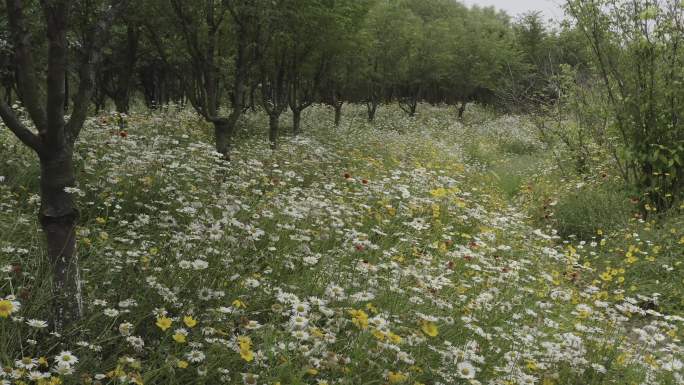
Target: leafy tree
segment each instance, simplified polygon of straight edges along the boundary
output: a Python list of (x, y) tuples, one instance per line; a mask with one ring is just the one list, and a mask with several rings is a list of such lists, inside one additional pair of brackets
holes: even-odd
[[(170, 0), (170, 5), (174, 12), (176, 25), (179, 26), (185, 59), (177, 69), (177, 74), (188, 98), (195, 110), (207, 121), (213, 124), (217, 151), (228, 159), (230, 150), (232, 137), (235, 126), (243, 110), (245, 88), (251, 63), (251, 42), (259, 5), (249, 1), (221, 1), (207, 0), (203, 2), (193, 3), (177, 0)], [(231, 46), (225, 43), (234, 41), (232, 54), (233, 67), (231, 95), (231, 111), (227, 117), (221, 116), (222, 93), (229, 78), (226, 70)]]
[(139, 56), (141, 37), (140, 21), (137, 14), (128, 14), (122, 18), (121, 23), (113, 26), (110, 38), (110, 49), (104, 53), (101, 65), (97, 72), (97, 84), (102, 96), (106, 95), (114, 101), (118, 113), (129, 113), (131, 94), (134, 84), (136, 67)]
[(611, 125), (622, 144), (622, 153), (618, 155), (617, 164), (624, 178), (644, 194), (644, 209), (666, 210), (680, 199), (684, 188), (684, 124), (682, 117), (684, 110), (684, 89), (681, 85), (684, 54), (682, 47), (684, 36), (684, 4), (678, 0), (650, 0), (636, 1), (604, 0), (574, 1), (567, 2), (567, 10), (574, 18), (590, 46), (597, 73), (606, 92), (611, 114)]
[(361, 33), (364, 41), (363, 52), (366, 61), (361, 68), (363, 75), (360, 79), (365, 92), (364, 100), (367, 106), (368, 120), (373, 121), (378, 107), (384, 97), (391, 93), (396, 81), (406, 73), (409, 62), (406, 55), (417, 46), (415, 38), (418, 31), (417, 27), (418, 19), (411, 11), (397, 2), (381, 1), (369, 13)]
[(363, 41), (359, 32), (366, 16), (373, 4), (373, 1), (347, 0), (343, 1), (336, 1), (327, 8), (329, 15), (329, 21), (324, 31), (323, 45), (321, 49), (321, 55), (323, 70), (318, 92), (320, 99), (334, 108), (334, 123), (336, 127), (340, 124), (342, 113), (342, 107), (345, 101), (356, 100), (356, 86), (360, 84), (360, 76), (357, 70), (364, 61), (362, 53)]
[(450, 98), (456, 102), (460, 102), (459, 117), (463, 115), (467, 103), (472, 101), (491, 102), (500, 84), (500, 79), (504, 77), (509, 69), (518, 65), (519, 57), (513, 42), (508, 16), (491, 8), (483, 8), (473, 7), (462, 22), (460, 33), (452, 34), (458, 38), (453, 49), (450, 66), (451, 70), (448, 80), (453, 90)]
[[(74, 145), (86, 118), (94, 84), (94, 67), (99, 63), (101, 50), (105, 43), (109, 28), (116, 14), (122, 10), (124, 3), (119, 1), (113, 2), (99, 12), (91, 11), (86, 15), (81, 12), (92, 9), (76, 1), (59, 1), (41, 2), (38, 11), (42, 12), (47, 42), (46, 65), (42, 67), (36, 57), (38, 52), (28, 20), (31, 5), (20, 0), (6, 0), (6, 6), (16, 74), (18, 95), (37, 131), (23, 123), (15, 111), (5, 101), (0, 101), (0, 116), (7, 127), (27, 146), (37, 153), (40, 165), (40, 187), (41, 205), (39, 213), (40, 222), (47, 239), (47, 253), (53, 268), (52, 286), (53, 324), (59, 330), (81, 316), (82, 310), (78, 274), (78, 259), (75, 250), (75, 228), (78, 216), (71, 189), (75, 187), (75, 177), (73, 161)], [(78, 60), (79, 86), (73, 101), (73, 108), (69, 120), (65, 119), (67, 61), (70, 55), (67, 37), (71, 27), (82, 32)]]

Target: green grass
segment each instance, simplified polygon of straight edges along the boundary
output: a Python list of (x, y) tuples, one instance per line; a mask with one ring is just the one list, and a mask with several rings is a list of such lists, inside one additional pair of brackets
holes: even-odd
[[(680, 372), (665, 369), (683, 355), (666, 346), (681, 348), (682, 316), (681, 218), (678, 214), (654, 223), (623, 222), (618, 191), (596, 183), (578, 191), (569, 179), (560, 182), (546, 149), (539, 145), (522, 118), (483, 115), (478, 126), (455, 123), (453, 111), (420, 105), (418, 117), (409, 120), (394, 107), (380, 108), (376, 125), (366, 123), (360, 106), (346, 107), (342, 128), (332, 128), (332, 111), (317, 105), (306, 113), (302, 138), (290, 138), (284, 116), (281, 148), (269, 150), (263, 113), (244, 116), (230, 165), (214, 156), (209, 129), (190, 111), (131, 115), (127, 139), (111, 134), (115, 121), (100, 127), (89, 121), (77, 148), (81, 213), (78, 245), (85, 282), (86, 318), (58, 336), (26, 324), (26, 319), (48, 319), (50, 276), (36, 222), (36, 168), (34, 156), (19, 146), (6, 130), (0, 130), (0, 152), (13, 155), (0, 160), (0, 250), (0, 266), (22, 266), (3, 269), (0, 297), (22, 305), (10, 318), (0, 318), (0, 364), (31, 384), (17, 359), (46, 357), (48, 365), (33, 368), (65, 383), (226, 384), (252, 383), (267, 384), (525, 384), (628, 384), (645, 382), (676, 385)], [(552, 236), (559, 217), (570, 233), (595, 233), (599, 224), (605, 235), (583, 241)], [(63, 349), (80, 358), (71, 375), (50, 372)], [(657, 315), (638, 310), (659, 291)], [(558, 213), (543, 219), (545, 202), (556, 200)], [(639, 247), (638, 262), (624, 260), (630, 246)], [(173, 322), (168, 331), (156, 326), (166, 316)], [(639, 339), (639, 335), (659, 337), (653, 346)], [(183, 322), (188, 315), (198, 322), (192, 328)], [(475, 379), (468, 378), (461, 369), (469, 368)]]
[(630, 203), (629, 196), (621, 185), (612, 183), (607, 183), (596, 186), (586, 185), (564, 194), (559, 197), (556, 203), (552, 208), (554, 228), (556, 228), (561, 236), (566, 237), (574, 236), (582, 240), (591, 240), (599, 230), (613, 232), (621, 230), (626, 227), (636, 210), (635, 205)]

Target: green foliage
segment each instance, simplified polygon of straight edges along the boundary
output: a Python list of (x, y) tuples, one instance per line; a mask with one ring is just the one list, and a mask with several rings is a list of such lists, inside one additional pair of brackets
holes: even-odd
[(550, 221), (563, 239), (573, 235), (582, 240), (590, 240), (596, 236), (598, 230), (614, 232), (625, 228), (635, 209), (634, 203), (630, 203), (630, 197), (619, 184), (609, 183), (595, 185), (589, 184), (561, 193), (549, 208), (551, 214)]
[(682, 197), (684, 186), (684, 121), (680, 118), (684, 113), (684, 89), (682, 85), (684, 52), (681, 48), (684, 37), (682, 22), (684, 6), (680, 1), (669, 0), (619, 1), (602, 1), (589, 2), (579, 1), (568, 1), (567, 9), (575, 19), (579, 29), (583, 31), (591, 48), (598, 75), (603, 83), (611, 116), (610, 128), (622, 143), (617, 161), (624, 178), (639, 189), (643, 196), (645, 210), (664, 210), (676, 204)]
[[(4, 368), (17, 368), (25, 357), (45, 357), (50, 367), (36, 366), (34, 374), (56, 368), (57, 354), (69, 350), (79, 362), (47, 375), (73, 385), (97, 376), (102, 383), (188, 384), (249, 383), (283, 384), (460, 383), (474, 379), (480, 383), (516, 381), (598, 385), (613, 381), (675, 383), (678, 376), (666, 366), (680, 359), (681, 331), (674, 316), (681, 316), (681, 218), (670, 218), (661, 229), (632, 221), (627, 233), (618, 228), (586, 243), (571, 239), (565, 244), (529, 220), (516, 203), (534, 177), (535, 163), (543, 170), (548, 162), (544, 150), (521, 156), (507, 152), (505, 135), (529, 142), (534, 132), (525, 118), (474, 116), (481, 108), (472, 108), (467, 119), (480, 125), (455, 124), (451, 109), (420, 105), (425, 113), (409, 119), (395, 106), (382, 111), (374, 126), (365, 122), (361, 107), (353, 105), (339, 128), (332, 130), (329, 109), (314, 105), (305, 116), (308, 129), (300, 138), (283, 138), (281, 150), (271, 152), (262, 137), (268, 125), (265, 113), (245, 113), (230, 166), (215, 153), (203, 120), (188, 110), (131, 114), (126, 136), (120, 133), (116, 119), (105, 115), (89, 120), (76, 150), (81, 178), (77, 195), (81, 209), (78, 246), (83, 270), (86, 317), (60, 337), (40, 327), (50, 300), (50, 267), (45, 260), (34, 221), (37, 200), (34, 192), (36, 167), (29, 153), (5, 130), (0, 131), (0, 151), (14, 156), (0, 162), (0, 253), (0, 298), (22, 305), (6, 318), (0, 312), (0, 362)], [(470, 159), (463, 145), (477, 142), (489, 164)], [(547, 191), (574, 190), (574, 183), (553, 181)], [(635, 252), (638, 262), (624, 260), (632, 245), (647, 253)], [(523, 365), (507, 366), (516, 356), (526, 359)], [(512, 182), (494, 183), (494, 174)], [(26, 380), (29, 371), (13, 372)], [(510, 187), (524, 185), (518, 193)]]

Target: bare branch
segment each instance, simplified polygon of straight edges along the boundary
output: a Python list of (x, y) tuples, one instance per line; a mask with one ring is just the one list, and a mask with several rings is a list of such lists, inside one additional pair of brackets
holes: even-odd
[(14, 112), (10, 108), (7, 104), (0, 100), (0, 116), (9, 129), (14, 133), (16, 137), (22, 141), (26, 145), (38, 153), (42, 151), (43, 146), (40, 138), (21, 123)]

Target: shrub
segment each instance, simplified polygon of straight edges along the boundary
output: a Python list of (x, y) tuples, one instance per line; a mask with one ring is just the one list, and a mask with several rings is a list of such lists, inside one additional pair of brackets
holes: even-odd
[(634, 207), (630, 202), (628, 194), (624, 190), (612, 183), (599, 185), (587, 184), (559, 196), (556, 202), (552, 203), (550, 210), (552, 214), (551, 221), (561, 237), (577, 236), (579, 239), (588, 240), (597, 235), (597, 230), (610, 231), (616, 231), (627, 225)]

